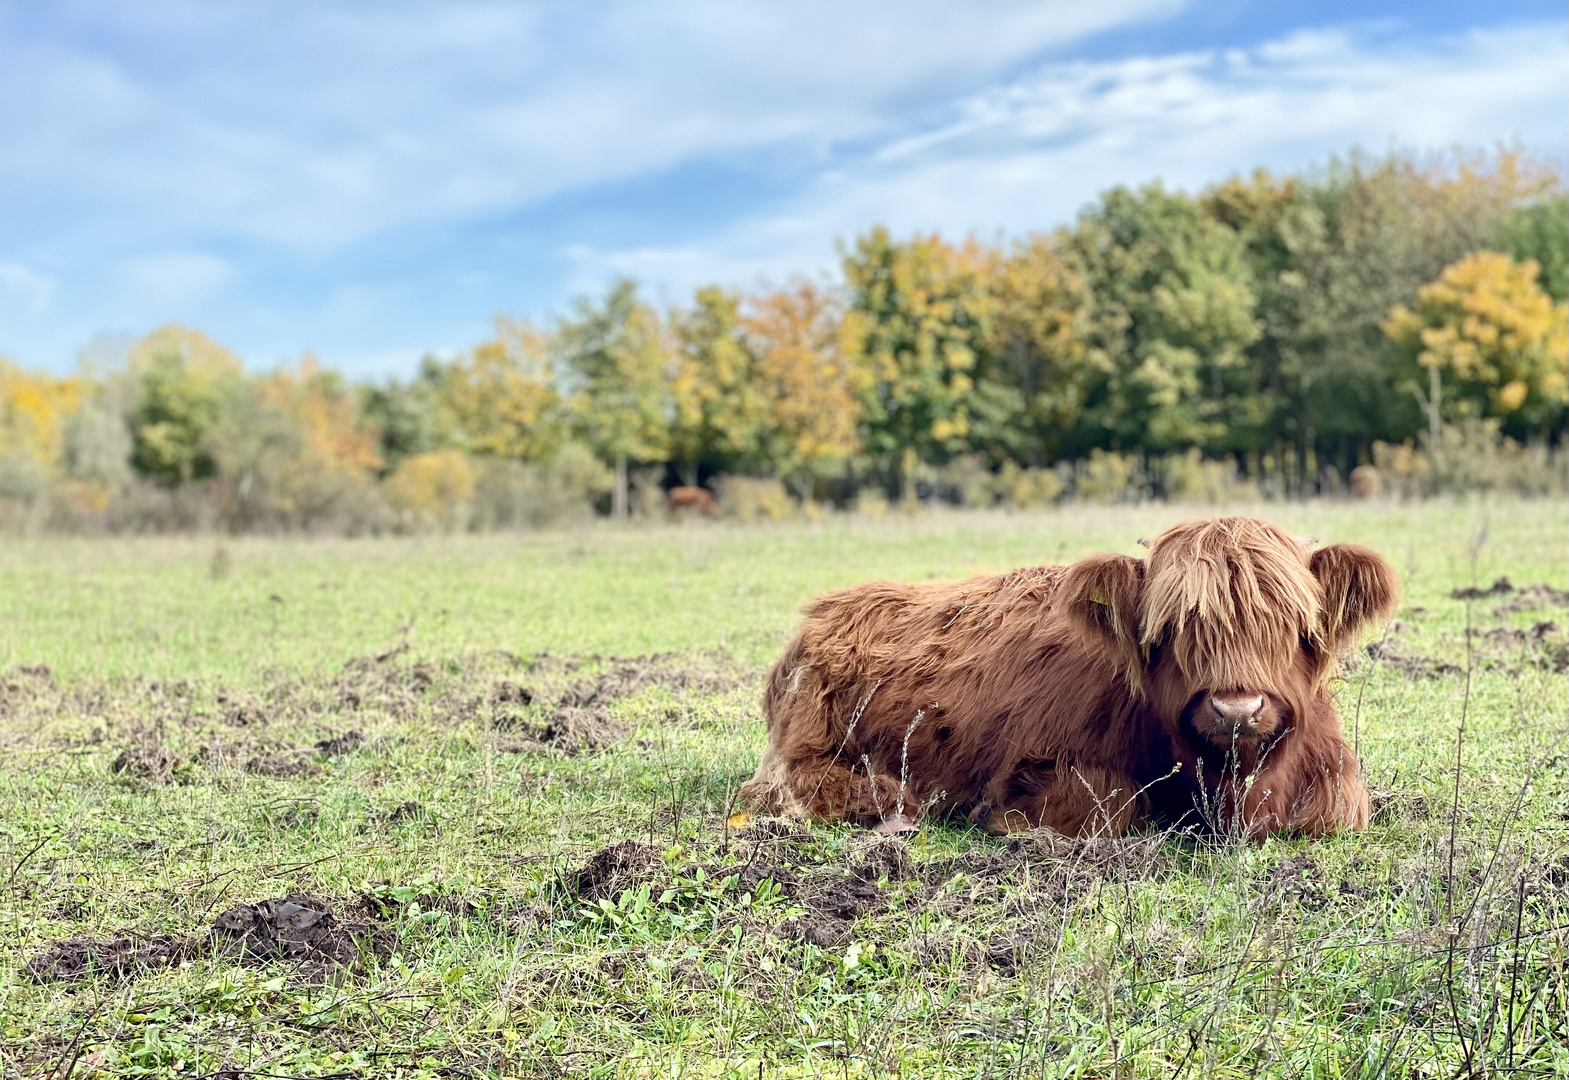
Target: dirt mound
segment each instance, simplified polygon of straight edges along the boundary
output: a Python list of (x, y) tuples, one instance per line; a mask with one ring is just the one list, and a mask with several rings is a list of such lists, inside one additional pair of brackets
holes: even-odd
[(120, 752), (111, 765), (111, 771), (116, 775), (162, 785), (173, 782), (184, 763), (183, 757), (168, 747), (159, 745), (140, 745), (127, 747)]
[(256, 743), (248, 740), (228, 741), (217, 739), (202, 746), (195, 755), (195, 759), (211, 767), (236, 769), (252, 775), (283, 779), (303, 777), (314, 772), (316, 767), (312, 760), (313, 750), (274, 743)]
[(437, 679), (437, 669), (432, 665), (423, 663), (404, 666), (392, 662), (407, 649), (405, 645), (374, 657), (358, 658), (346, 662), (333, 684), (339, 706), (346, 709), (379, 708), (395, 715), (408, 715), (418, 700), (425, 696)]
[(1513, 598), (1495, 608), (1495, 614), (1502, 616), (1521, 612), (1532, 611), (1545, 607), (1564, 608), (1569, 606), (1569, 591), (1560, 590), (1546, 584), (1539, 584), (1524, 587), (1514, 592)]
[(1289, 900), (1309, 909), (1319, 909), (1338, 899), (1361, 901), (1372, 895), (1371, 890), (1343, 878), (1333, 882), (1310, 854), (1300, 854), (1283, 858), (1260, 882), (1260, 893), (1252, 905), (1257, 910)]
[(870, 840), (853, 846), (851, 873), (858, 879), (868, 882), (876, 882), (883, 878), (893, 882), (908, 880), (916, 875), (915, 865), (904, 842), (894, 838), (874, 835)]
[(220, 721), (231, 727), (248, 727), (265, 725), (270, 718), (266, 709), (249, 694), (231, 689), (224, 689), (217, 692), (214, 699)]
[(889, 906), (889, 894), (875, 884), (853, 877), (817, 878), (804, 882), (796, 891), (796, 899), (802, 906), (815, 913), (848, 922), (862, 916), (880, 913)]
[(785, 940), (798, 941), (824, 948), (836, 947), (847, 943), (851, 937), (851, 924), (848, 920), (832, 917), (827, 918), (805, 916), (784, 920), (776, 930), (777, 935)]
[(561, 656), (543, 652), (524, 665), (526, 671), (545, 677), (576, 674), (588, 666), (598, 669), (591, 675), (574, 681), (560, 691), (550, 692), (537, 686), (524, 686), (507, 679), (496, 683), (488, 697), (493, 708), (504, 712), (539, 702), (553, 701), (555, 709), (603, 707), (656, 686), (708, 694), (726, 692), (749, 682), (755, 673), (736, 671), (732, 662), (711, 661), (707, 666), (669, 652), (639, 657)]
[(505, 752), (521, 752), (555, 750), (570, 756), (598, 753), (622, 741), (631, 731), (630, 725), (614, 720), (605, 710), (568, 707), (554, 711), (542, 722), (533, 724), (517, 722), (504, 726), (504, 730), (516, 731), (522, 737), (499, 744)]
[[(798, 876), (789, 868), (755, 860), (743, 867), (737, 877), (737, 886), (741, 891), (753, 892), (764, 880), (773, 881), (786, 896), (793, 895)], [(728, 877), (734, 868), (719, 868), (714, 871), (714, 876)]]
[(26, 962), (22, 971), (34, 982), (78, 982), (105, 975), (124, 980), (165, 968), (214, 947), (221, 955), (253, 963), (292, 961), (299, 965), (299, 973), (309, 981), (325, 981), (337, 968), (358, 968), (367, 957), (389, 957), (396, 939), (392, 931), (373, 923), (349, 921), (340, 918), (325, 899), (307, 894), (295, 895), (235, 906), (218, 915), (207, 935), (162, 934), (140, 939), (128, 936), (105, 939), (75, 937), (47, 944)]
[(560, 705), (584, 707), (597, 704), (606, 704), (638, 693), (655, 685), (704, 693), (716, 693), (730, 690), (745, 681), (734, 674), (690, 666), (671, 652), (635, 658), (589, 658), (603, 665), (603, 669), (592, 679), (576, 683), (560, 698)]
[(1454, 589), (1448, 594), (1449, 598), (1457, 600), (1473, 600), (1510, 595), (1517, 592), (1507, 576), (1500, 576), (1491, 585), (1484, 588), (1475, 586), (1471, 586)]
[(583, 867), (569, 875), (566, 884), (571, 895), (580, 900), (594, 901), (600, 899), (613, 900), (626, 890), (662, 878), (664, 867), (660, 855), (653, 846), (632, 841), (626, 841), (605, 847), (593, 855)]
[(200, 937), (166, 934), (143, 939), (124, 937), (109, 939), (75, 937), (50, 943), (30, 958), (23, 967), (23, 972), (33, 983), (78, 982), (105, 975), (124, 980), (168, 967), (191, 955), (201, 943)]
[(1427, 798), (1423, 793), (1373, 787), (1369, 790), (1373, 822), (1384, 823), (1403, 818), (1410, 820), (1426, 820), (1431, 814)]
[(315, 745), (315, 751), (330, 756), (336, 756), (351, 753), (363, 745), (365, 738), (362, 730), (355, 728), (334, 736), (318, 741)]
[(599, 752), (625, 739), (630, 727), (611, 718), (609, 706), (656, 686), (691, 690), (706, 694), (727, 691), (750, 680), (751, 675), (680, 662), (674, 653), (635, 658), (558, 656), (544, 652), (522, 667), (546, 683), (596, 667), (595, 673), (551, 690), (547, 685), (525, 685), (510, 678), (496, 681), (482, 700), (496, 730), (519, 733), (524, 739), (505, 745), (509, 751), (527, 751), (537, 746), (572, 754)]
[(382, 959), (390, 955), (396, 938), (392, 931), (366, 922), (346, 921), (335, 914), (325, 899), (308, 894), (293, 894), (286, 897), (233, 906), (218, 916), (211, 931), (225, 953), (258, 962), (295, 961), (308, 981), (324, 981), (336, 967), (358, 967), (371, 956)]
[(1407, 653), (1394, 648), (1387, 642), (1372, 642), (1367, 647), (1367, 655), (1373, 660), (1410, 679), (1418, 678), (1433, 679), (1464, 673), (1464, 669), (1453, 663), (1420, 653)]
[(1569, 671), (1569, 639), (1555, 620), (1539, 621), (1529, 630), (1505, 627), (1496, 628), (1479, 635), (1480, 643), (1486, 650), (1497, 653), (1524, 653), (1530, 665), (1558, 673)]
[(1453, 600), (1476, 600), (1500, 597), (1512, 597), (1494, 609), (1499, 616), (1534, 610), (1545, 606), (1562, 607), (1569, 606), (1569, 592), (1544, 583), (1519, 587), (1515, 587), (1507, 576), (1500, 576), (1490, 585), (1485, 587), (1469, 586), (1453, 590), (1447, 595)]
[(536, 730), (535, 738), (544, 745), (570, 755), (597, 752), (608, 748), (625, 738), (631, 729), (627, 724), (614, 720), (602, 709), (564, 708), (555, 713), (547, 722)]

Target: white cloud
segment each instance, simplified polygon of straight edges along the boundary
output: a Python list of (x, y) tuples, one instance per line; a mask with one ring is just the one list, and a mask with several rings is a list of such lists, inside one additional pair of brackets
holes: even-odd
[[(131, 6), (60, 0), (0, 20), (0, 115), (7, 117), (0, 173), (0, 351), (63, 367), (99, 327), (149, 327), (168, 317), (197, 322), (261, 364), (316, 348), (331, 362), (373, 365), (482, 333), (495, 310), (544, 312), (622, 272), (644, 279), (653, 295), (679, 301), (694, 283), (748, 284), (834, 266), (834, 243), (881, 221), (898, 230), (1017, 232), (1060, 224), (1107, 186), (1156, 178), (1189, 189), (1258, 164), (1293, 170), (1350, 147), (1485, 145), (1513, 135), (1560, 153), (1565, 149), (1563, 76), (1569, 56), (1563, 21), (1443, 38), (1415, 38), (1390, 25), (1291, 34), (1253, 48), (1196, 50), (1103, 61), (1071, 60), (1074, 43), (1177, 13), (1191, 0), (895, 0), (759, 2), (704, 0), (362, 5), (154, 0)], [(675, 177), (691, 177), (693, 189), (672, 194)]]
[(1047, 5), (997, 1), (983, 9), (946, 3), (642, 4), (630, 1), (608, 4), (321, 7), (278, 4), (225, 7), (169, 3), (108, 16), (99, 5), (60, 4), (42, 37), (0, 24), (0, 102), (9, 116), (0, 185), (56, 211), (55, 227), (145, 234), (150, 228), (194, 230), (321, 250), (419, 223), (511, 209), (568, 188), (614, 182), (701, 156), (795, 142), (808, 157), (842, 141), (887, 132), (912, 100), (969, 88), (997, 71), (1092, 32), (1176, 9), (1180, 0), (1081, 0)]
[(49, 307), (56, 285), (55, 279), (15, 262), (0, 262), (0, 319), (17, 320), (34, 320), (43, 316)]
[(226, 261), (201, 252), (167, 252), (130, 259), (121, 268), (121, 274), (131, 302), (155, 319), (169, 318), (205, 300), (233, 276), (233, 269)]
[(578, 252), (575, 284), (596, 283), (613, 274), (635, 272), (676, 292), (706, 280), (743, 281), (750, 274), (831, 266), (834, 243), (883, 222), (897, 231), (938, 230), (953, 236), (1049, 228), (1067, 222), (1079, 208), (1111, 185), (1160, 179), (1169, 186), (1193, 189), (1259, 165), (1286, 170), (1309, 166), (1350, 148), (1485, 146), (1513, 138), (1560, 155), (1565, 148), (1563, 74), (1569, 63), (1569, 43), (1557, 26), (1523, 28), (1397, 45), (1345, 32), (1301, 33), (1247, 50), (1205, 51), (1093, 63), (1046, 63), (1021, 77), (955, 103), (944, 121), (873, 147), (860, 159), (819, 175), (780, 211), (737, 223), (716, 235), (670, 247)]

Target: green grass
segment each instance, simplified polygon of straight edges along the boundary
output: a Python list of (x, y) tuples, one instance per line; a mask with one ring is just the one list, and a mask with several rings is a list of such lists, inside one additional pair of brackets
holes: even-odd
[[(0, 1076), (128, 1075), (447, 1076), (1569, 1076), (1569, 675), (1556, 670), (1569, 613), (1546, 605), (1498, 615), (1508, 596), (1461, 603), (1447, 594), (1475, 580), (1565, 586), (1569, 520), (1550, 502), (1412, 505), (1307, 504), (1256, 511), (1308, 535), (1374, 545), (1401, 571), (1406, 599), (1379, 662), (1353, 671), (1339, 694), (1382, 807), (1366, 834), (1219, 848), (1176, 836), (1073, 845), (1043, 834), (1012, 842), (932, 824), (904, 846), (838, 827), (783, 832), (726, 824), (731, 797), (761, 751), (758, 682), (809, 595), (850, 581), (951, 576), (1120, 550), (1179, 515), (1173, 508), (1072, 509), (1040, 514), (939, 514), (749, 528), (706, 525), (507, 536), (348, 541), (277, 539), (6, 540), (0, 553)], [(306, 892), (346, 922), (344, 964), (246, 954), (208, 929), (235, 905)], [(24, 966), (53, 941), (123, 939), (120, 967), (77, 980), (31, 977)], [(594, 853), (630, 841), (619, 878)], [(316, 744), (353, 730), (363, 737), (323, 751)]]

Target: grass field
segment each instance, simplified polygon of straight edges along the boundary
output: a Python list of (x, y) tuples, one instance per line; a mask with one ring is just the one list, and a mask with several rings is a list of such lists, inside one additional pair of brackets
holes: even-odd
[[(946, 577), (1123, 550), (1180, 514), (1173, 508), (1071, 509), (1039, 514), (941, 514), (752, 527), (706, 524), (506, 536), (347, 541), (277, 539), (5, 540), (0, 549), (0, 1076), (414, 1077), (565, 1076), (1342, 1077), (1569, 1076), (1569, 609), (1569, 518), (1561, 504), (1498, 502), (1412, 506), (1292, 505), (1257, 510), (1299, 532), (1374, 545), (1401, 571), (1406, 593), (1396, 624), (1340, 686), (1341, 709), (1378, 800), (1366, 834), (1231, 847), (1167, 834), (1086, 843), (1033, 833), (1002, 840), (939, 822), (903, 842), (845, 829), (730, 818), (731, 800), (762, 749), (759, 680), (813, 592), (869, 578)], [(1474, 583), (1488, 596), (1450, 598)]]

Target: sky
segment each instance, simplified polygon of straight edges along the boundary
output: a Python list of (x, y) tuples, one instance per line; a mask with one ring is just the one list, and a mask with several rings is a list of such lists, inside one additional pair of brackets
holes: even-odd
[(26, 367), (65, 372), (82, 362), (113, 363), (129, 341), (168, 321), (198, 327), (262, 370), (312, 354), (360, 379), (411, 374), (423, 354), (450, 355), (485, 339), (497, 314), (545, 321), (629, 274), (659, 303), (680, 303), (703, 283), (746, 289), (836, 269), (838, 245), (873, 226), (989, 239), (1060, 226), (1108, 186), (1153, 181), (1191, 191), (1239, 172), (1307, 170), (1351, 149), (1424, 151), (1511, 143), (1569, 160), (1569, 13), (1561, 1), (1281, 3), (1277, 0), (671, 0), (484, 3), (0, 0), (0, 355)]

